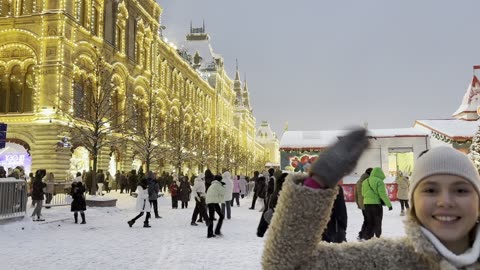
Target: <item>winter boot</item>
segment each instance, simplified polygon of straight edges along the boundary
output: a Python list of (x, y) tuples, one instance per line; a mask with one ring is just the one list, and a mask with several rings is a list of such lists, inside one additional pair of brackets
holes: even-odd
[(75, 224), (79, 223), (78, 222), (78, 213), (75, 212), (74, 215)]
[(144, 226), (142, 227), (146, 228), (150, 228), (151, 227), (148, 222), (147, 220), (145, 223), (144, 221)]
[(191, 224), (191, 226), (198, 226), (198, 224), (192, 221)]
[(85, 213), (81, 213), (81, 216), (82, 220), (81, 224), (86, 224), (85, 215)]
[(401, 210), (400, 216), (405, 216), (405, 211), (403, 210)]
[(127, 222), (130, 228), (131, 227), (132, 227), (135, 222), (136, 221), (131, 220)]

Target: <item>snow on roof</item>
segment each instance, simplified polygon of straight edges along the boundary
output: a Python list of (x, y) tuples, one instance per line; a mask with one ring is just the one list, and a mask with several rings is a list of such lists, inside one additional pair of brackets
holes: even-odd
[(215, 58), (221, 58), (221, 56), (213, 52), (213, 50), (209, 41), (210, 40), (192, 40), (194, 41), (189, 40), (184, 43), (183, 48), (187, 50), (187, 53), (193, 57), (197, 51), (198, 53), (202, 59), (201, 63), (200, 70), (211, 69), (215, 64)]
[[(280, 144), (280, 149), (291, 148), (295, 149), (308, 148), (324, 148), (335, 142), (340, 137), (345, 135), (350, 130), (326, 130), (324, 131), (286, 131), (283, 135)], [(380, 138), (399, 137), (425, 137), (429, 135), (425, 132), (414, 128), (400, 128), (396, 129), (369, 129), (369, 136)]]
[(455, 140), (460, 139), (471, 139), (479, 129), (479, 122), (475, 121), (469, 121), (457, 119), (439, 119), (435, 120), (417, 120), (414, 125), (420, 125), (425, 127), (431, 130), (451, 138)]
[(476, 111), (480, 104), (480, 82), (476, 76), (474, 75), (471, 82), (467, 88), (466, 92), (464, 96), (461, 104), (458, 109), (454, 112), (452, 116), (456, 117), (458, 116), (462, 117), (461, 116), (460, 114), (465, 113), (474, 113), (474, 116), (476, 116)]

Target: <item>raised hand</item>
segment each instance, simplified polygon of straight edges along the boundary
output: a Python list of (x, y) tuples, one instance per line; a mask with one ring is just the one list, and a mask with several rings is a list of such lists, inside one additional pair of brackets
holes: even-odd
[(315, 180), (321, 184), (322, 186), (333, 187), (346, 175), (350, 173), (355, 167), (359, 158), (367, 147), (369, 143), (366, 134), (368, 130), (361, 128), (352, 131), (343, 137), (342, 137), (334, 144), (321, 154), (314, 164), (310, 168), (310, 172)]

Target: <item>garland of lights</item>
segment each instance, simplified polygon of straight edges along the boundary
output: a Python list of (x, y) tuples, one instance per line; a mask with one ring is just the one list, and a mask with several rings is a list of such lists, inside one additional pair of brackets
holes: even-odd
[(447, 143), (450, 144), (456, 143), (460, 145), (464, 145), (471, 144), (472, 140), (458, 141), (451, 139), (451, 138), (437, 132), (432, 131), (432, 132), (431, 136), (436, 139)]

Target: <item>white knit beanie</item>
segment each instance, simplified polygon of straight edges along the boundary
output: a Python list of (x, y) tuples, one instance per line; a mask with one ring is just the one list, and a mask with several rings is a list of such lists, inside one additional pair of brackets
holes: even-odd
[(411, 178), (412, 179), (409, 196), (411, 204), (413, 205), (413, 193), (420, 182), (427, 177), (434, 175), (442, 174), (459, 176), (471, 182), (480, 197), (480, 176), (473, 162), (469, 159), (467, 155), (451, 147), (445, 146), (431, 148), (429, 151), (417, 159)]

